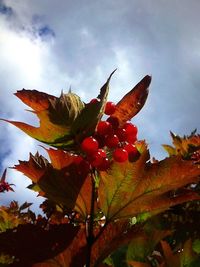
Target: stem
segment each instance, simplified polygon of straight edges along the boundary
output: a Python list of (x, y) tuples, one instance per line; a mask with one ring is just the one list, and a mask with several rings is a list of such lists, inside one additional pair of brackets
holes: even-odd
[(90, 215), (88, 219), (87, 226), (88, 226), (87, 237), (87, 254), (86, 263), (86, 267), (90, 267), (91, 256), (93, 241), (94, 241), (93, 232), (94, 216), (94, 212), (95, 194), (95, 172), (93, 169), (91, 172), (92, 189), (91, 196), (91, 200)]

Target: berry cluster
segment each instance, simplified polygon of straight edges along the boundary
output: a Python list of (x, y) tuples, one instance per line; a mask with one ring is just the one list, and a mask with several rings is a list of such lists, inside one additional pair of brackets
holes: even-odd
[[(110, 160), (112, 157), (114, 161), (119, 162), (125, 162), (127, 159), (131, 162), (137, 159), (139, 152), (134, 144), (137, 139), (137, 133), (138, 131), (136, 126), (130, 122), (126, 122), (123, 127), (119, 127), (119, 122), (116, 117), (112, 116), (116, 109), (116, 105), (112, 102), (107, 102), (106, 104), (104, 113), (109, 116), (106, 121), (100, 121), (97, 126), (95, 131), (94, 136), (87, 137), (82, 141), (81, 146), (82, 151), (85, 153), (87, 162), (93, 167), (97, 168), (99, 170), (107, 170), (110, 165)], [(90, 103), (97, 103), (99, 99), (92, 99)]]

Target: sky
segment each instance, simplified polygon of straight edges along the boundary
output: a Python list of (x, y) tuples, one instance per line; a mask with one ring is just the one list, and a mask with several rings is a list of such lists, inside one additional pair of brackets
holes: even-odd
[[(71, 86), (73, 92), (78, 94), (85, 103), (98, 95), (99, 90), (113, 70), (117, 69), (110, 83), (109, 101), (117, 102), (147, 74), (152, 76), (152, 80), (147, 101), (144, 107), (133, 120), (139, 130), (139, 139), (145, 139), (149, 145), (151, 156), (160, 159), (168, 156), (160, 145), (170, 143), (170, 131), (180, 135), (189, 134), (195, 129), (200, 130), (200, 74), (200, 35), (199, 31), (200, 19), (199, 13), (200, 7), (200, 0), (83, 0), (0, 0), (0, 118), (22, 121), (37, 124), (37, 120), (30, 113), (25, 111), (27, 107), (13, 95), (18, 90), (25, 89), (34, 89), (58, 96), (62, 90), (66, 93)], [(43, 154), (40, 143), (27, 136), (15, 127), (0, 121), (0, 176), (5, 168), (14, 166), (19, 160), (27, 160), (30, 152), (34, 154), (38, 151)], [(15, 184), (15, 193), (0, 194), (0, 202), (7, 203), (13, 199), (17, 199), (21, 202), (28, 200), (36, 205), (42, 200), (25, 188), (31, 182), (13, 169), (8, 169), (8, 181)]]

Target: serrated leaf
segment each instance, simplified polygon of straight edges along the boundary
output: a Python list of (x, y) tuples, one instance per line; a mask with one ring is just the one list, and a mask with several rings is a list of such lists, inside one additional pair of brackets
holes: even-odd
[(17, 226), (22, 223), (23, 223), (23, 219), (18, 217), (17, 217), (15, 213), (9, 212), (9, 208), (1, 206), (0, 209), (0, 232), (3, 232), (7, 230), (7, 229), (11, 229)]
[(22, 101), (33, 109), (33, 113), (38, 117), (40, 125), (37, 127), (21, 122), (16, 121), (4, 120), (14, 125), (32, 137), (44, 143), (57, 147), (67, 148), (68, 146), (72, 149), (74, 142), (74, 137), (71, 132), (71, 125), (76, 118), (84, 107), (84, 104), (77, 95), (71, 93), (65, 94), (61, 94), (60, 98), (44, 93), (40, 92), (36, 90), (27, 90), (23, 89), (23, 90), (17, 92), (15, 95), (22, 100)]
[(63, 205), (70, 210), (72, 209), (76, 209), (84, 215), (88, 214), (90, 197), (90, 189), (91, 191), (90, 182), (86, 179), (90, 179), (88, 172), (84, 172), (82, 164), (78, 165), (74, 163), (74, 159), (76, 156), (65, 151), (61, 150), (50, 149), (46, 149), (49, 155), (51, 161), (51, 165), (42, 155), (41, 157), (38, 153), (34, 156), (30, 155), (29, 161), (20, 161), (14, 168), (30, 178), (34, 184), (28, 187), (34, 190), (39, 190), (44, 192), (44, 196), (48, 198), (54, 202)]
[(118, 102), (116, 106), (116, 111), (111, 115), (114, 117), (118, 118), (120, 126), (121, 125), (123, 125), (126, 121), (130, 120), (141, 110), (145, 103), (148, 95), (148, 88), (151, 82), (151, 77), (147, 75), (128, 93)]
[(175, 155), (180, 155), (184, 157), (186, 157), (190, 155), (190, 153), (192, 153), (197, 150), (200, 149), (200, 135), (196, 135), (195, 132), (188, 136), (185, 136), (181, 137), (171, 132), (172, 141), (174, 146), (164, 145), (163, 146), (170, 156)]
[(185, 193), (184, 195), (176, 195), (173, 197), (169, 197), (166, 193), (172, 190), (175, 190), (191, 183), (199, 181), (200, 169), (190, 161), (187, 161), (178, 156), (167, 158), (159, 162), (155, 162), (153, 163), (147, 162), (148, 158), (148, 151), (145, 146), (144, 149), (137, 161), (132, 163), (129, 162), (121, 163), (114, 162), (111, 167), (107, 172), (100, 172), (99, 199), (100, 206), (108, 220), (113, 220), (121, 218), (131, 217), (143, 214), (148, 214), (150, 215), (158, 213), (167, 209), (171, 206), (191, 200), (199, 199), (199, 195), (192, 192)]
[(100, 90), (100, 94), (96, 98), (100, 101), (96, 103), (90, 103), (86, 104), (84, 108), (73, 123), (72, 126), (72, 132), (77, 135), (76, 136), (76, 140), (80, 141), (86, 136), (93, 134), (97, 124), (103, 115), (104, 109), (106, 102), (108, 94), (109, 88), (109, 83), (112, 76), (116, 70), (114, 70), (110, 75), (105, 84), (104, 84)]

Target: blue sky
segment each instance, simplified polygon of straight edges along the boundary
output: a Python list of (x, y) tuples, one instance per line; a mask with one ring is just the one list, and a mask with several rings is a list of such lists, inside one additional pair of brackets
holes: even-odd
[[(200, 5), (200, 0), (100, 0), (70, 0), (66, 1), (42, 0), (0, 0), (0, 113), (0, 117), (15, 120), (37, 123), (30, 113), (23, 111), (27, 108), (12, 94), (22, 88), (35, 89), (59, 96), (62, 89), (67, 92), (70, 86), (74, 92), (80, 95), (85, 102), (97, 95), (99, 89), (113, 70), (118, 68), (111, 81), (109, 99), (116, 102), (147, 74), (152, 75), (152, 82), (148, 99), (145, 106), (133, 121), (139, 127), (139, 137), (148, 141), (152, 156), (160, 159), (166, 156), (160, 144), (170, 143), (169, 130), (181, 135), (188, 134), (196, 128), (200, 131), (200, 104), (200, 35), (199, 31), (200, 19), (199, 15)], [(0, 139), (1, 143), (0, 152), (0, 169), (2, 174), (3, 169), (17, 163), (19, 159), (24, 160), (28, 159), (29, 152), (41, 151), (38, 143), (10, 125), (0, 122)], [(24, 189), (30, 182), (13, 170), (8, 170), (9, 181), (15, 183), (18, 198), (22, 201), (27, 198), (35, 199), (35, 195), (30, 195), (29, 191)], [(15, 198), (16, 194), (10, 193), (9, 198)]]

